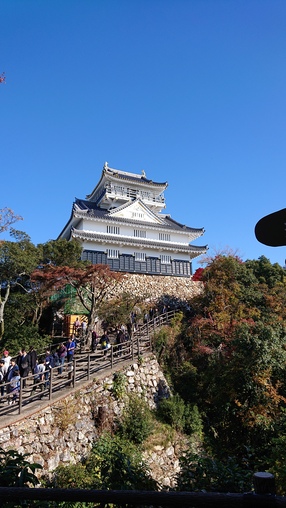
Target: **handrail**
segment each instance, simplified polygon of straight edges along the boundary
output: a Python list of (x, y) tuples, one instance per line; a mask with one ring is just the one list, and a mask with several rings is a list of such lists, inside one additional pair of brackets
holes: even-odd
[(30, 374), (24, 378), (20, 378), (20, 385), (19, 394), (13, 404), (7, 404), (10, 400), (12, 396), (8, 393), (10, 382), (7, 382), (0, 385), (5, 394), (0, 395), (0, 415), (14, 415), (17, 411), (20, 416), (24, 408), (29, 404), (36, 401), (45, 398), (50, 401), (61, 391), (66, 388), (75, 388), (77, 383), (88, 382), (93, 374), (111, 369), (112, 370), (116, 364), (142, 356), (146, 352), (152, 351), (152, 338), (156, 330), (169, 323), (176, 313), (175, 309), (156, 316), (151, 320), (140, 326), (133, 332), (132, 339), (121, 344), (111, 344), (109, 350), (97, 350), (94, 352), (76, 352), (72, 361), (64, 363), (64, 366), (57, 366), (44, 372), (39, 382), (37, 382), (38, 374)]
[(121, 506), (126, 504), (136, 506), (186, 507), (203, 508), (207, 507), (216, 508), (286, 508), (286, 498), (281, 496), (271, 495), (261, 495), (253, 492), (244, 494), (236, 493), (202, 492), (145, 491), (131, 490), (97, 490), (45, 488), (34, 488), (0, 487), (0, 497), (6, 501), (12, 501), (27, 500), (85, 502), (101, 503), (103, 506), (108, 503), (115, 505)]

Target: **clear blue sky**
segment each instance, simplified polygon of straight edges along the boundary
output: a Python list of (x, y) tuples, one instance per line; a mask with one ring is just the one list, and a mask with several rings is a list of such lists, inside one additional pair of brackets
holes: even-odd
[(193, 244), (209, 246), (209, 254), (229, 248), (245, 259), (256, 259), (262, 255), (284, 266), (286, 247), (272, 248), (259, 244), (254, 235), (255, 224), (264, 215), (286, 207), (285, 186), (286, 144), (286, 0), (0, 0), (0, 73), (6, 72), (6, 85), (0, 85), (0, 126), (1, 208), (8, 206), (25, 219), (14, 226), (28, 233), (35, 244), (57, 238), (70, 215), (74, 197), (85, 198), (98, 181), (105, 160), (111, 167), (133, 172), (145, 171), (148, 178), (170, 183), (166, 193), (167, 211), (176, 220), (193, 227), (205, 227), (206, 233)]

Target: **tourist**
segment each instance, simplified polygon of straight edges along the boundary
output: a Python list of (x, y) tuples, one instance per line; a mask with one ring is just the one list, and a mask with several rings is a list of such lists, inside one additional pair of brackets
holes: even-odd
[(46, 353), (44, 362), (45, 370), (44, 374), (45, 380), (45, 387), (46, 389), (49, 385), (49, 381), (51, 369), (54, 367), (54, 358), (50, 351), (51, 350), (46, 350)]
[(28, 375), (30, 368), (29, 360), (29, 356), (26, 351), (25, 348), (22, 348), (21, 353), (21, 357), (19, 367), (20, 375), (22, 379), (23, 377), (23, 388), (25, 388), (26, 384), (26, 378)]
[(45, 369), (45, 362), (43, 358), (40, 358), (40, 359), (36, 361), (36, 364), (34, 368), (34, 375), (35, 373), (34, 379), (34, 383), (33, 392), (36, 391), (37, 386), (39, 386), (41, 391), (45, 390), (44, 389)]
[(82, 337), (85, 337), (87, 329), (87, 323), (84, 319), (81, 324), (81, 331)]
[(66, 345), (67, 351), (67, 359), (68, 363), (72, 361), (73, 360), (76, 344), (72, 337), (70, 337)]
[(98, 337), (95, 328), (92, 332), (92, 352), (95, 352), (97, 348), (98, 341)]
[(122, 344), (124, 341), (124, 335), (125, 333), (124, 328), (123, 330), (121, 326), (121, 328), (117, 330), (116, 337), (116, 342), (117, 346), (118, 356), (121, 356), (122, 354)]
[(2, 359), (0, 361), (0, 392), (2, 397), (4, 394), (5, 389), (4, 384), (6, 380), (6, 378), (7, 372), (5, 368), (5, 361), (6, 360)]
[(79, 331), (81, 328), (81, 323), (79, 319), (79, 317), (77, 317), (75, 322), (74, 323), (73, 327), (75, 335), (78, 337), (79, 335)]
[(8, 369), (10, 364), (11, 358), (10, 354), (9, 356), (9, 352), (8, 350), (4, 350), (3, 353), (3, 358), (5, 362), (6, 371), (6, 373)]
[(104, 352), (104, 356), (106, 356), (107, 352), (110, 347), (110, 341), (109, 339), (107, 330), (105, 330), (103, 336), (102, 334), (101, 338), (99, 342), (100, 342), (101, 348)]
[(8, 368), (6, 378), (7, 376), (7, 382), (10, 382), (12, 377), (13, 377), (13, 372), (18, 366), (15, 359), (13, 358), (11, 358), (10, 364)]
[(67, 347), (62, 342), (57, 350), (58, 357), (59, 359), (59, 363), (58, 374), (60, 374), (61, 375), (63, 371), (63, 367), (65, 359), (67, 355)]
[(37, 361), (37, 354), (33, 346), (30, 346), (28, 354), (29, 358), (29, 367), (31, 370), (32, 374), (36, 373), (34, 371)]
[(20, 365), (22, 357), (22, 350), (19, 350), (18, 354), (16, 358), (16, 363), (18, 366), (19, 368), (20, 366)]
[(16, 364), (14, 368), (12, 371), (13, 374), (9, 385), (9, 389), (8, 404), (10, 405), (16, 402), (19, 395), (20, 385), (20, 373), (19, 368)]

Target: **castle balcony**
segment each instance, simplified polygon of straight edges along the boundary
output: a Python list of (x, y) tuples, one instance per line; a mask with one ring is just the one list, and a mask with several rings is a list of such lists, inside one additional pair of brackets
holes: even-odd
[(165, 206), (165, 199), (163, 194), (157, 195), (149, 191), (141, 190), (137, 189), (127, 188), (123, 186), (115, 185), (108, 183), (106, 186), (106, 197), (113, 200), (123, 201), (127, 201), (139, 198), (147, 205), (152, 206), (156, 205), (161, 207), (161, 208)]

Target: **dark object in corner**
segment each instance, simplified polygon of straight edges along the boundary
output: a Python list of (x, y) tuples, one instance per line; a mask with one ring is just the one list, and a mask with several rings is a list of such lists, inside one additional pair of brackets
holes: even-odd
[(274, 247), (286, 245), (286, 208), (283, 209), (268, 215), (259, 220), (255, 227), (255, 235), (258, 241), (266, 245)]

